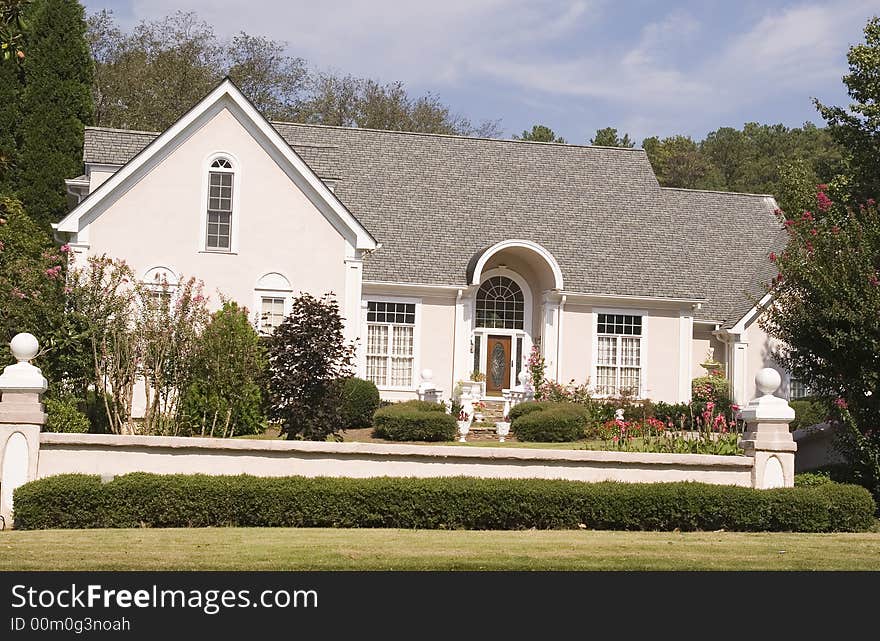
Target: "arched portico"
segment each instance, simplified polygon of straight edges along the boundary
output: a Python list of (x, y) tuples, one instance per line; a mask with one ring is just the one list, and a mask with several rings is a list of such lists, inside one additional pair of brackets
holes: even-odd
[(533, 345), (540, 345), (545, 357), (552, 362), (556, 359), (559, 291), (563, 284), (562, 272), (556, 260), (546, 248), (531, 241), (514, 239), (499, 242), (476, 253), (469, 262), (467, 275), (469, 286), (460, 300), (466, 332), (468, 353), (455, 360), (462, 364), (458, 379), (467, 379), (473, 370), (484, 374), (487, 396), (500, 396), (501, 390), (515, 386)]

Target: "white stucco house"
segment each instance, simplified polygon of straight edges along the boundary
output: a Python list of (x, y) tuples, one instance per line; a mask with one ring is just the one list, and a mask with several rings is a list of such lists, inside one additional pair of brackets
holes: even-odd
[(753, 396), (756, 370), (772, 365), (770, 340), (758, 326), (756, 301), (771, 273), (767, 255), (784, 243), (772, 196), (661, 188), (643, 150), (382, 131), (267, 121), (228, 79), (163, 133), (86, 128), (83, 175), (66, 181), (75, 204), (55, 232), (70, 243), (79, 264), (91, 253), (124, 258), (144, 278), (194, 276), (251, 309), (257, 324), (268, 331), (289, 311), (291, 299), (301, 291), (336, 294), (345, 318), (347, 338), (358, 339), (358, 375), (375, 381), (386, 398), (414, 398), (422, 369), (433, 369), (434, 383), (450, 395), (455, 384), (477, 370), (486, 374), (487, 395), (513, 386), (533, 344), (546, 358), (548, 376), (561, 382), (590, 382), (601, 395), (632, 387), (642, 397), (670, 402), (689, 401), (692, 378), (706, 373), (700, 366), (710, 346), (730, 377), (735, 401), (742, 404)]

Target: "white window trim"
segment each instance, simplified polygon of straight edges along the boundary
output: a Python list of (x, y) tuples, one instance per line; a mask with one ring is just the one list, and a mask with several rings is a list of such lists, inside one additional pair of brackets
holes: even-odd
[[(367, 356), (367, 339), (368, 327), (370, 323), (368, 319), (368, 302), (386, 302), (415, 304), (415, 322), (413, 328), (413, 366), (411, 386), (395, 386), (389, 385), (377, 386), (380, 391), (417, 391), (420, 380), (421, 364), (421, 318), (422, 298), (417, 298), (373, 295), (362, 295), (361, 342), (363, 346), (361, 361), (358, 365), (360, 377), (366, 378)], [(373, 323), (375, 324), (394, 325), (391, 323)], [(390, 369), (388, 379), (390, 381)]]
[[(222, 254), (237, 254), (239, 250), (239, 245), (241, 213), (240, 200), (242, 176), (242, 166), (235, 155), (226, 151), (214, 151), (206, 157), (202, 167), (202, 182), (199, 223), (199, 243), (197, 249), (197, 253)], [(209, 184), (209, 175), (212, 170), (211, 163), (220, 158), (226, 158), (232, 165), (232, 170), (219, 170), (233, 174), (232, 218), (230, 231), (231, 235), (229, 250), (207, 249), (207, 219)]]
[[(598, 316), (602, 314), (614, 314), (638, 316), (642, 316), (642, 330), (640, 346), (640, 387), (636, 398), (641, 399), (648, 398), (647, 394), (648, 388), (647, 383), (648, 361), (649, 316), (647, 310), (616, 308), (600, 308), (594, 307), (592, 311), (593, 315), (592, 324), (592, 348), (591, 385), (592, 389), (598, 389)], [(599, 398), (612, 398), (616, 395), (600, 394), (596, 391), (595, 396)], [(615, 367), (620, 370), (621, 366), (619, 364)]]

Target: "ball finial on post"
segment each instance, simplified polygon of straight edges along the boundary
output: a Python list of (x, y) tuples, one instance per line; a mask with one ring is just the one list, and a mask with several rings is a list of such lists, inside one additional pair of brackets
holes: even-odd
[(10, 342), (10, 349), (17, 362), (28, 362), (34, 359), (39, 351), (39, 344), (37, 338), (33, 335), (29, 333), (18, 333)]
[(764, 368), (759, 370), (755, 377), (755, 383), (758, 390), (765, 396), (774, 394), (779, 388), (782, 382), (781, 376), (775, 369), (769, 368)]

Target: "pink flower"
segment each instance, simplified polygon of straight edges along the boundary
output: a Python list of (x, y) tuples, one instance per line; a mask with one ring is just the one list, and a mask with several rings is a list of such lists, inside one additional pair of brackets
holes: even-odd
[(823, 212), (829, 210), (833, 203), (830, 198), (824, 193), (821, 190), (817, 195), (818, 208)]
[(23, 299), (27, 296), (17, 288), (13, 288), (12, 292), (12, 295), (20, 299)]
[(844, 398), (839, 397), (835, 400), (835, 404), (838, 408), (843, 409), (847, 409), (847, 404)]
[(806, 221), (810, 221), (814, 220), (814, 218), (810, 211), (804, 211), (802, 215), (802, 220)]
[(732, 404), (731, 407), (731, 411), (733, 412), (737, 412), (740, 410), (740, 406), (736, 405), (737, 404)]
[(54, 266), (56, 267), (49, 268), (45, 270), (45, 275), (51, 279), (56, 279), (61, 271), (61, 266)]
[(710, 411), (714, 410), (715, 407), (715, 403), (711, 401), (706, 404), (706, 408), (709, 412)]
[(784, 223), (785, 226), (790, 227), (796, 224), (796, 221), (792, 219), (786, 219)]
[(869, 198), (868, 200), (867, 198), (866, 204), (869, 206), (874, 206), (876, 203), (875, 199), (871, 198)]
[(871, 285), (876, 287), (876, 286), (880, 285), (880, 279), (878, 279), (878, 277), (876, 273), (869, 276), (868, 280)]
[(70, 247), (69, 244), (66, 243), (62, 245), (59, 250), (63, 253), (66, 253), (70, 251)]
[(770, 252), (769, 257), (769, 258), (771, 262), (775, 262), (777, 260), (777, 256), (775, 252)]
[(817, 185), (817, 190), (822, 191), (827, 191), (828, 189), (828, 185), (826, 184), (821, 184)]
[(811, 235), (815, 236), (818, 234), (818, 230), (816, 228), (812, 228), (810, 231)]
[(65, 294), (69, 294), (73, 291), (71, 287), (67, 286), (65, 286), (63, 290), (64, 295)]

